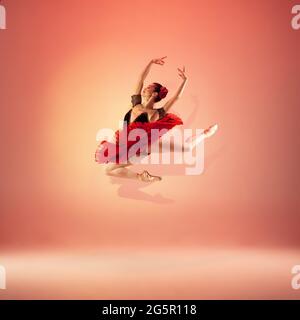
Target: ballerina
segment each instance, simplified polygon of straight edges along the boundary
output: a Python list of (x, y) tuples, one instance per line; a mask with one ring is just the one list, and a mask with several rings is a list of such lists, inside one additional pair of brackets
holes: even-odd
[[(168, 112), (173, 105), (181, 96), (186, 85), (188, 79), (185, 73), (185, 66), (181, 69), (177, 69), (182, 82), (174, 96), (167, 101), (161, 108), (155, 108), (155, 104), (165, 98), (168, 92), (167, 88), (156, 82), (150, 84), (143, 89), (145, 80), (153, 64), (164, 65), (166, 56), (161, 58), (151, 60), (147, 65), (140, 77), (133, 95), (131, 96), (132, 108), (125, 114), (124, 121), (128, 133), (135, 128), (144, 129), (147, 133), (148, 145), (151, 147), (152, 140), (150, 140), (150, 136), (151, 129), (167, 129), (159, 137), (175, 126), (183, 124), (182, 120), (175, 114)], [(163, 178), (159, 176), (151, 175), (146, 169), (142, 173), (138, 173), (131, 170), (127, 167), (134, 165), (130, 160), (132, 158), (126, 158), (127, 163), (121, 163), (120, 159), (128, 150), (132, 146), (133, 142), (129, 142), (122, 154), (122, 147), (120, 141), (120, 136), (123, 131), (117, 130), (113, 141), (102, 140), (97, 147), (95, 154), (95, 161), (98, 163), (106, 163), (105, 173), (110, 176), (134, 179), (146, 182), (159, 181)], [(183, 146), (178, 146), (173, 142), (171, 142), (170, 149), (171, 152), (180, 151), (185, 152), (191, 150), (204, 139), (212, 136), (217, 130), (218, 126), (215, 124), (206, 129), (199, 135), (194, 135), (188, 138)], [(108, 150), (110, 146), (115, 148), (116, 151), (107, 159)], [(161, 141), (159, 138), (160, 152), (162, 152)]]

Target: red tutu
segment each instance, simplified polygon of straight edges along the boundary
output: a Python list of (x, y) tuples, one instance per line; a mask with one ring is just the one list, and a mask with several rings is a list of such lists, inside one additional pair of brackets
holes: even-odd
[[(115, 132), (115, 143), (104, 140), (99, 143), (95, 153), (95, 161), (98, 163), (126, 163), (130, 158), (133, 151), (135, 155), (139, 155), (143, 152), (148, 149), (151, 144), (159, 139), (164, 134), (175, 126), (183, 124), (182, 120), (174, 114), (170, 113), (166, 113), (164, 117), (154, 122), (133, 122), (126, 127), (126, 130), (119, 130)], [(138, 139), (133, 140), (130, 136), (130, 132), (135, 133), (140, 131), (131, 132), (134, 129), (143, 129)], [(138, 142), (140, 142), (135, 154), (131, 147)], [(156, 129), (157, 134), (153, 134), (152, 129)], [(130, 149), (129, 155), (127, 154)], [(149, 155), (150, 152), (146, 151)]]

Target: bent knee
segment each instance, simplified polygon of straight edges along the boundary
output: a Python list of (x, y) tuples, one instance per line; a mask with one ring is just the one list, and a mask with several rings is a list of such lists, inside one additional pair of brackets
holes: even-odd
[(112, 172), (115, 168), (115, 164), (110, 164), (112, 163), (108, 164), (107, 164), (105, 168), (105, 174), (107, 175), (111, 175)]
[(110, 163), (106, 165), (105, 171), (106, 175), (115, 175), (119, 173), (126, 165), (111, 163)]

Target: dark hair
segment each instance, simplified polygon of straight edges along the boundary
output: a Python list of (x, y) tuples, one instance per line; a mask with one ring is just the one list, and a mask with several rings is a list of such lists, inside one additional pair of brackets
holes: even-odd
[(167, 88), (163, 86), (159, 83), (154, 82), (155, 87), (154, 92), (157, 92), (158, 94), (155, 98), (154, 102), (159, 102), (161, 100), (166, 96), (168, 92)]

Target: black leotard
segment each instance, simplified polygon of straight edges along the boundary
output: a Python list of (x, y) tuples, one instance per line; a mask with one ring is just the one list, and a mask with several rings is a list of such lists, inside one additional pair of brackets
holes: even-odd
[[(130, 121), (131, 113), (134, 106), (138, 104), (141, 104), (141, 94), (136, 94), (131, 96), (132, 107), (126, 114), (124, 118), (124, 122), (125, 120), (129, 125)], [(133, 122), (150, 122), (148, 117), (148, 113), (146, 112), (144, 112), (140, 114)], [(163, 107), (158, 109), (155, 109), (158, 111), (159, 115), (159, 119), (163, 118), (164, 117), (166, 113)]]

